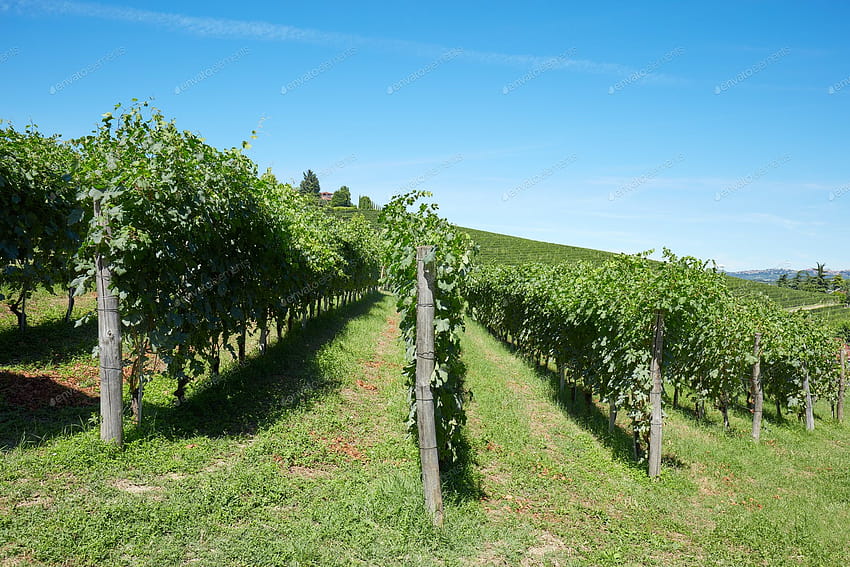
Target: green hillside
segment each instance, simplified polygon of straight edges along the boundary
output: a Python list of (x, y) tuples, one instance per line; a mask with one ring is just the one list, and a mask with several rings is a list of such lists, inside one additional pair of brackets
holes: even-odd
[(528, 239), (461, 227), (466, 232), (480, 245), (479, 261), (486, 264), (508, 264), (515, 265), (532, 262), (537, 262), (549, 264), (556, 264), (581, 260), (594, 261), (602, 261), (614, 255), (614, 253), (580, 247), (549, 243)]
[[(592, 249), (545, 242), (462, 227), (458, 227), (471, 236), (480, 247), (479, 261), (485, 264), (506, 264), (515, 265), (532, 262), (552, 264), (582, 260), (593, 261), (603, 261), (616, 253)], [(728, 284), (733, 291), (745, 295), (764, 294), (784, 308), (791, 310), (817, 305), (825, 306), (815, 309), (807, 309), (812, 314), (821, 318), (829, 324), (838, 325), (850, 322), (850, 309), (837, 303), (837, 298), (830, 295), (795, 290), (735, 277), (727, 276)], [(350, 218), (354, 215), (361, 214), (370, 222), (377, 224), (379, 211), (360, 211), (356, 209), (336, 210), (331, 213), (344, 218)]]
[[(466, 232), (481, 246), (480, 261), (487, 264), (509, 264), (514, 265), (530, 262), (538, 262), (552, 264), (582, 260), (603, 260), (614, 255), (614, 253), (585, 248), (543, 242), (467, 228), (461, 228)], [(829, 320), (833, 321), (843, 318), (850, 318), (850, 310), (837, 304), (837, 299), (829, 295), (795, 290), (729, 276), (727, 276), (728, 284), (733, 291), (746, 295), (763, 294), (787, 309), (797, 308), (806, 306), (830, 304), (830, 307), (812, 310), (813, 314), (829, 315)]]

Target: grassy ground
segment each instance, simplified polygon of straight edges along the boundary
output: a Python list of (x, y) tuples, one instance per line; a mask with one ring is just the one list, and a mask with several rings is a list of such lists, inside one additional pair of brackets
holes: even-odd
[[(667, 413), (663, 480), (653, 483), (631, 459), (625, 421), (614, 434), (607, 434), (607, 417), (601, 407), (558, 395), (555, 377), (520, 360), (474, 323), (463, 337), (470, 389), (467, 462), (446, 477), (446, 525), (441, 531), (430, 527), (422, 511), (417, 451), (405, 431), (406, 393), (400, 378), (402, 355), (391, 298), (375, 295), (308, 323), (241, 367), (232, 367), (219, 379), (195, 384), (185, 405), (173, 406), (170, 381), (158, 379), (146, 389), (146, 421), (140, 429), (127, 423), (127, 447), (121, 452), (100, 446), (96, 426), (85, 418), (95, 409), (49, 406), (26, 410), (0, 398), (0, 439), (25, 439), (6, 449), (0, 467), (0, 565), (845, 565), (845, 547), (850, 538), (850, 431), (823, 418), (810, 435), (795, 421), (781, 424), (769, 414), (761, 446), (747, 440), (747, 414), (732, 414), (732, 433), (723, 433), (717, 413), (707, 422), (696, 422), (688, 407)], [(1, 368), (17, 376), (25, 363), (2, 359)], [(72, 373), (73, 355), (55, 364), (57, 374)], [(51, 431), (36, 443), (28, 431)]]

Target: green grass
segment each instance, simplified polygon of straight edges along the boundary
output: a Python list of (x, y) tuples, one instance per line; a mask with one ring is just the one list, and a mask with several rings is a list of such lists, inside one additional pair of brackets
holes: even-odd
[[(396, 337), (391, 298), (377, 295), (323, 316), (283, 338), (264, 355), (225, 373), (222, 379), (196, 385), (185, 404), (174, 408), (169, 394), (175, 385), (161, 378), (147, 385), (145, 401), (146, 421), (140, 429), (126, 424), (127, 442), (123, 452), (101, 446), (96, 427), (84, 420), (73, 430), (65, 427), (68, 416), (50, 407), (30, 412), (31, 422), (52, 422), (55, 434), (35, 443), (23, 443), (6, 452), (0, 468), (0, 560), (3, 564), (64, 565), (322, 565), (378, 564), (423, 565), (438, 557), (453, 565), (475, 554), (478, 542), (502, 537), (495, 524), (489, 522), (472, 489), (447, 493), (448, 522), (445, 530), (434, 530), (422, 513), (417, 450), (406, 434), (406, 392), (401, 383), (402, 348)], [(1, 422), (0, 429), (4, 438), (31, 438), (21, 421)], [(526, 529), (510, 534), (505, 540), (512, 549), (519, 549), (534, 536)]]
[[(559, 395), (556, 376), (547, 370), (531, 369), (476, 325), (471, 326), (464, 342), (471, 383), (477, 402), (472, 409), (471, 437), (476, 439), (479, 465), (485, 473), (483, 488), (492, 509), (532, 519), (534, 525), (549, 534), (542, 539), (551, 543), (553, 561), (601, 565), (843, 565), (846, 541), (850, 541), (850, 479), (845, 462), (850, 455), (850, 432), (828, 419), (818, 421), (816, 432), (806, 433), (797, 421), (781, 422), (769, 412), (760, 446), (749, 440), (749, 414), (745, 411), (733, 412), (731, 432), (724, 432), (719, 412), (710, 413), (708, 421), (697, 421), (687, 401), (681, 410), (666, 409), (662, 482), (648, 481), (644, 470), (632, 461), (626, 420), (621, 417), (613, 435), (607, 432), (607, 411), (598, 404), (587, 405), (581, 394), (574, 404), (568, 394)], [(819, 405), (819, 416), (830, 411)]]
[[(160, 377), (146, 388), (145, 423), (139, 428), (127, 423), (124, 451), (101, 446), (91, 408), (45, 407), (35, 410), (16, 409), (0, 398), (0, 438), (25, 440), (5, 449), (0, 468), (0, 565), (15, 565), (647, 565), (845, 565), (845, 543), (850, 540), (850, 430), (827, 419), (828, 409), (818, 405), (817, 430), (807, 434), (796, 420), (780, 421), (769, 411), (760, 446), (748, 440), (748, 413), (732, 412), (732, 432), (722, 431), (719, 412), (710, 412), (708, 421), (696, 421), (690, 406), (666, 411), (663, 480), (650, 482), (643, 467), (631, 461), (626, 419), (609, 435), (604, 407), (558, 395), (556, 377), (521, 360), (473, 322), (463, 337), (469, 385), (475, 395), (470, 403), (465, 464), (445, 477), (446, 524), (442, 530), (432, 528), (423, 513), (417, 451), (405, 428), (407, 394), (400, 378), (404, 355), (391, 298), (374, 295), (300, 326), (244, 365), (230, 367), (221, 378), (194, 383), (185, 405), (173, 406), (173, 383)], [(53, 364), (57, 371), (72, 373), (75, 355)], [(2, 369), (17, 374), (22, 368), (3, 357)], [(25, 351), (30, 369), (38, 365), (38, 353)]]

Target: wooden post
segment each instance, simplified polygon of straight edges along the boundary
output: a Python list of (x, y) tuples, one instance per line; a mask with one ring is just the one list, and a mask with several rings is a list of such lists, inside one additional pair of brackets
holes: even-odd
[(661, 370), (663, 349), (664, 322), (663, 314), (660, 310), (656, 312), (656, 319), (654, 327), (654, 335), (652, 356), (650, 370), (652, 381), (652, 389), (650, 395), (650, 400), (652, 412), (650, 430), (650, 438), (648, 468), (650, 478), (656, 478), (660, 475), (662, 447), (662, 430), (663, 422), (662, 403), (663, 381)]
[(803, 388), (805, 395), (805, 418), (806, 430), (810, 431), (814, 430), (815, 426), (813, 412), (813, 406), (810, 388), (810, 380), (807, 366), (803, 364), (802, 369), (804, 374), (803, 379)]
[[(118, 308), (118, 297), (111, 292), (111, 272), (108, 260), (99, 252), (96, 257), (96, 285), (97, 295), (100, 390), (101, 440), (122, 446), (123, 440), (123, 408), (122, 389), (123, 383), (121, 341), (121, 323)], [(106, 226), (106, 220), (102, 214), (99, 201), (94, 202), (94, 213), (102, 226)]]
[(417, 251), (417, 287), (418, 293), (416, 335), (416, 410), (425, 503), (435, 526), (443, 525), (443, 506), (440, 481), (439, 458), (437, 445), (433, 395), (430, 385), (431, 378), (435, 368), (434, 282), (433, 261), (425, 261), (434, 248), (431, 246), (418, 246)]
[(565, 383), (566, 365), (559, 365), (559, 395), (563, 394)]
[(839, 422), (843, 422), (845, 392), (846, 384), (847, 349), (847, 345), (843, 344), (842, 343), (840, 351), (840, 360), (841, 364), (838, 388), (838, 398), (836, 408), (836, 418)]
[(753, 365), (751, 384), (751, 392), (753, 400), (753, 413), (752, 436), (755, 441), (759, 443), (763, 411), (763, 393), (761, 381), (760, 358), (760, 345), (761, 333), (755, 333), (754, 338), (754, 355), (756, 359)]

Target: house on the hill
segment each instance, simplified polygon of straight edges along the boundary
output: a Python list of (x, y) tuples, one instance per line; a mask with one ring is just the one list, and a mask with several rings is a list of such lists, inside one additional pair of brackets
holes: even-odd
[(331, 192), (320, 192), (319, 195), (322, 200), (329, 201), (332, 199), (333, 193)]

